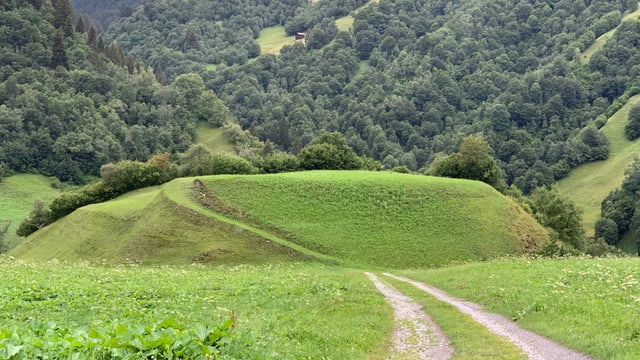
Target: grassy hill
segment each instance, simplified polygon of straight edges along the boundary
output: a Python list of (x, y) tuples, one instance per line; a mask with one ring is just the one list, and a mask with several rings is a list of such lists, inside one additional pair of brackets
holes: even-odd
[(14, 244), (19, 240), (15, 232), (20, 223), (32, 210), (34, 201), (38, 199), (47, 202), (55, 197), (58, 191), (52, 188), (50, 179), (39, 175), (19, 174), (3, 179), (0, 183), (0, 217), (0, 229), (4, 228), (7, 223), (11, 223), (3, 240), (9, 245)]
[(640, 101), (640, 95), (636, 95), (629, 100), (625, 106), (615, 113), (601, 130), (606, 136), (610, 143), (610, 154), (607, 160), (584, 164), (572, 170), (568, 176), (558, 182), (560, 191), (576, 203), (583, 211), (583, 223), (588, 234), (593, 234), (595, 221), (600, 217), (600, 205), (602, 201), (611, 191), (620, 186), (624, 178), (624, 171), (632, 162), (634, 157), (640, 154), (640, 141), (629, 141), (624, 134), (624, 127), (627, 123), (627, 119), (630, 108)]
[(510, 200), (483, 183), (470, 181), (391, 173), (322, 171), (254, 176), (212, 176), (199, 178), (203, 185), (193, 188), (193, 178), (178, 179), (161, 187), (141, 190), (109, 202), (84, 207), (35, 234), (12, 252), (13, 256), (41, 261), (52, 259), (68, 260), (87, 259), (94, 261), (122, 262), (128, 259), (144, 263), (181, 264), (194, 262), (245, 263), (315, 259), (353, 266), (373, 266), (403, 268), (443, 265), (455, 261), (481, 260), (509, 254), (519, 254), (547, 237), (546, 233), (533, 219)]
[(213, 262), (217, 264), (258, 263), (305, 260), (306, 256), (295, 251), (266, 240), (260, 236), (214, 218), (200, 214), (169, 199), (162, 188), (148, 188), (131, 193), (109, 202), (84, 207), (55, 223), (37, 232), (12, 251), (11, 255), (29, 260), (44, 261), (55, 259), (68, 261), (87, 260), (95, 262), (118, 263), (131, 262), (149, 264), (184, 264)]

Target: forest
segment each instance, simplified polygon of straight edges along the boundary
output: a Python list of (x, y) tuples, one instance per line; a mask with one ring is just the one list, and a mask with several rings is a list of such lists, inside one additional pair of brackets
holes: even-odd
[[(198, 17), (181, 18), (206, 2), (194, 0), (188, 2), (165, 0), (138, 7), (130, 16), (114, 21), (104, 35), (152, 66), (170, 80), (178, 69), (197, 72), (237, 118), (242, 128), (284, 150), (295, 154), (324, 130), (341, 132), (357, 153), (380, 160), (387, 169), (403, 165), (414, 171), (426, 168), (437, 156), (455, 151), (465, 136), (481, 132), (489, 140), (507, 181), (527, 193), (539, 186), (551, 184), (578, 164), (608, 157), (607, 140), (596, 130), (607, 120), (605, 114), (638, 89), (634, 83), (639, 59), (635, 45), (638, 39), (638, 21), (625, 22), (611, 41), (586, 64), (579, 62), (580, 54), (600, 35), (620, 24), (621, 14), (636, 8), (635, 1), (491, 1), (479, 0), (464, 2), (383, 0), (358, 10), (351, 31), (337, 31), (334, 19), (358, 6), (358, 2), (327, 2), (297, 4), (296, 12), (280, 13), (275, 9), (261, 18), (252, 18), (260, 4), (244, 4), (242, 22), (233, 17), (220, 21), (241, 2), (226, 2), (226, 7), (210, 6), (208, 12), (196, 11)], [(262, 55), (256, 58), (258, 50), (251, 52), (259, 29), (276, 24), (284, 25), (288, 31), (307, 31), (307, 43), (285, 47), (279, 55)], [(342, 4), (343, 11), (327, 8), (327, 3)], [(220, 31), (235, 34), (218, 38)], [(136, 40), (137, 34), (145, 34), (144, 41)], [(240, 58), (227, 57), (231, 53), (241, 54)]]
[(100, 167), (104, 164), (125, 159), (146, 160), (154, 154), (164, 152), (175, 153), (186, 150), (192, 143), (196, 121), (211, 118), (220, 102), (211, 91), (206, 91), (203, 81), (198, 77), (186, 75), (165, 86), (159, 83), (153, 71), (115, 45), (105, 45), (92, 23), (84, 24), (81, 18), (74, 24), (69, 0), (57, 0), (54, 6), (42, 0), (13, 0), (0, 2), (0, 100), (0, 167), (5, 172), (35, 172), (56, 177), (61, 181), (82, 184), (91, 176), (98, 176)]
[[(640, 21), (625, 21), (603, 48), (583, 64), (580, 54), (600, 35), (620, 25), (622, 15), (638, 7), (632, 0), (600, 1), (499, 1), (477, 0), (464, 2), (388, 0), (367, 3), (363, 0), (322, 1), (311, 3), (303, 0), (253, 1), (87, 1), (76, 4), (67, 0), (4, 0), (0, 38), (3, 62), (0, 68), (0, 138), (3, 142), (0, 162), (12, 171), (36, 171), (81, 184), (87, 175), (98, 176), (100, 165), (124, 159), (144, 161), (163, 151), (174, 155), (186, 151), (193, 141), (197, 121), (208, 120), (219, 125), (231, 122), (234, 143), (260, 149), (263, 145), (295, 155), (325, 131), (340, 133), (356, 154), (380, 161), (384, 168), (405, 167), (412, 171), (426, 171), (434, 161), (456, 152), (465, 136), (481, 134), (490, 145), (507, 185), (514, 185), (526, 194), (565, 176), (570, 169), (584, 162), (608, 158), (608, 140), (598, 131), (608, 116), (640, 89), (635, 82), (640, 68)], [(279, 55), (261, 54), (257, 40), (261, 29), (282, 25), (288, 33), (307, 32), (306, 41), (283, 47)], [(334, 19), (350, 14), (355, 17), (350, 31), (339, 31)]]

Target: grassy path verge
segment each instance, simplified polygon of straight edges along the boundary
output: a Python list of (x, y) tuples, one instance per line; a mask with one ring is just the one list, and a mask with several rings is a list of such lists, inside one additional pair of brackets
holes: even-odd
[(587, 360), (590, 358), (565, 347), (539, 335), (521, 328), (511, 321), (497, 314), (490, 313), (482, 310), (480, 306), (474, 303), (457, 299), (436, 288), (430, 287), (423, 283), (406, 278), (387, 273), (383, 274), (387, 276), (399, 281), (408, 283), (438, 299), (447, 303), (453, 306), (459, 311), (472, 317), (474, 320), (483, 325), (492, 332), (507, 339), (516, 345), (526, 354), (529, 359), (533, 359), (546, 360), (544, 359)]

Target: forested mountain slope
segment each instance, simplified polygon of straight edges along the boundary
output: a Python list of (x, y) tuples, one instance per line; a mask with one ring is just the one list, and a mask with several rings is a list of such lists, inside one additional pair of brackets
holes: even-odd
[(203, 112), (211, 102), (201, 106), (200, 96), (206, 93), (201, 79), (186, 76), (167, 87), (159, 84), (151, 69), (140, 63), (116, 46), (104, 45), (95, 28), (74, 27), (69, 0), (57, 0), (54, 7), (49, 1), (35, 0), (0, 0), (0, 99), (0, 167), (20, 172), (34, 171), (57, 177), (61, 180), (82, 183), (88, 175), (97, 175), (101, 165), (124, 159), (146, 160), (155, 153), (184, 151), (192, 142), (195, 124), (204, 117)]
[[(406, 165), (414, 171), (429, 164), (437, 153), (454, 151), (464, 135), (481, 132), (489, 139), (510, 183), (514, 183), (526, 192), (564, 176), (572, 167), (587, 161), (606, 158), (608, 152), (606, 139), (589, 125), (634, 83), (634, 66), (640, 62), (635, 45), (639, 36), (637, 20), (626, 22), (609, 43), (586, 66), (575, 61), (596, 37), (618, 25), (623, 14), (636, 8), (636, 0), (576, 1), (561, 0), (511, 1), (475, 0), (466, 2), (383, 0), (357, 12), (351, 32), (338, 32), (332, 19), (361, 4), (323, 0), (314, 4), (289, 3), (282, 14), (273, 1), (259, 22), (250, 15), (263, 5), (250, 3), (238, 8), (233, 1), (224, 6), (207, 7), (204, 17), (198, 0), (175, 3), (168, 0), (141, 5), (131, 16), (115, 21), (105, 35), (158, 69), (169, 78), (182, 71), (197, 71), (240, 120), (241, 125), (264, 140), (269, 139), (280, 148), (295, 153), (323, 130), (341, 131), (355, 151), (380, 159), (385, 166)], [(288, 31), (307, 31), (306, 46), (301, 43), (283, 49), (280, 56), (265, 55), (252, 62), (246, 60), (258, 54), (254, 44), (260, 28), (276, 23), (284, 24)], [(340, 4), (341, 11), (325, 11), (329, 4)], [(214, 69), (205, 70), (207, 63), (220, 64)], [(226, 34), (222, 43), (218, 34)]]

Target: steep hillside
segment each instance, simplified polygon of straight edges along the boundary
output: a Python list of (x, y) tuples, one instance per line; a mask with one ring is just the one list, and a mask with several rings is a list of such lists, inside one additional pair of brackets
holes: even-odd
[(509, 254), (520, 254), (545, 241), (548, 235), (532, 218), (512, 202), (484, 183), (469, 181), (387, 173), (326, 171), (252, 176), (215, 176), (177, 179), (158, 188), (142, 190), (105, 203), (87, 206), (30, 236), (23, 244), (10, 253), (14, 256), (42, 261), (52, 259), (118, 262), (131, 261), (162, 264), (181, 264), (194, 262), (221, 263), (248, 263), (312, 259), (355, 266), (376, 266), (400, 268), (443, 265), (455, 261), (481, 260)]
[(41, 261), (54, 259), (73, 261), (82, 259), (94, 262), (117, 263), (131, 262), (149, 264), (175, 264), (207, 263), (224, 264), (279, 262), (284, 261), (301, 261), (309, 258), (297, 252), (264, 239), (260, 236), (228, 223), (198, 213), (170, 200), (164, 193), (164, 189), (150, 188), (135, 192), (106, 203), (91, 205), (80, 209), (61, 220), (39, 231), (11, 252), (12, 256)]
[(630, 108), (640, 101), (640, 94), (628, 100), (628, 103), (612, 116), (601, 130), (606, 136), (610, 143), (611, 154), (606, 161), (600, 161), (582, 165), (571, 171), (567, 177), (558, 182), (560, 191), (577, 204), (583, 211), (583, 224), (589, 235), (593, 235), (595, 222), (600, 217), (601, 203), (608, 194), (620, 186), (625, 176), (625, 170), (640, 153), (640, 141), (629, 141), (624, 134), (624, 127), (628, 123), (627, 119)]
[(89, 176), (97, 176), (102, 164), (123, 159), (147, 160), (151, 155), (161, 152), (175, 153), (186, 150), (193, 140), (193, 127), (198, 120), (217, 122), (207, 109), (212, 102), (209, 96), (203, 105), (200, 96), (207, 93), (201, 80), (194, 83), (185, 78), (169, 86), (160, 85), (152, 70), (125, 53), (116, 45), (104, 45), (95, 28), (79, 23), (74, 27), (68, 0), (58, 0), (55, 7), (48, 1), (21, 1), (0, 1), (0, 78), (0, 163), (17, 172), (37, 172), (58, 177), (62, 181), (81, 183)]
[(51, 187), (51, 179), (38, 175), (19, 174), (5, 178), (0, 181), (0, 251), (4, 251), (17, 243), (18, 238), (15, 232), (21, 222), (31, 211), (36, 200), (41, 200), (45, 203), (49, 202), (58, 194), (58, 190)]
[[(632, 69), (637, 57), (629, 55), (637, 30), (626, 24), (627, 36), (618, 40), (619, 49), (604, 46), (586, 67), (577, 60), (599, 35), (618, 26), (624, 16), (636, 10), (637, 3), (630, 0), (575, 2), (567, 1), (413, 1), (384, 0), (368, 4), (350, 18), (342, 18), (353, 6), (344, 6), (338, 11), (324, 11), (341, 2), (321, 1), (311, 4), (296, 4), (295, 16), (287, 13), (274, 23), (275, 6), (259, 22), (252, 16), (255, 3), (239, 9), (230, 4), (223, 12), (213, 7), (209, 16), (217, 22), (187, 14), (198, 0), (173, 5), (171, 1), (157, 2), (156, 7), (139, 7), (132, 16), (115, 22), (107, 31), (107, 36), (172, 76), (181, 71), (197, 71), (238, 118), (242, 127), (282, 149), (295, 153), (324, 130), (341, 131), (358, 154), (376, 158), (388, 169), (401, 164), (413, 170), (423, 169), (441, 152), (454, 152), (463, 136), (481, 132), (489, 139), (510, 183), (528, 193), (539, 185), (550, 185), (580, 163), (607, 158), (607, 145), (603, 137), (593, 136), (588, 125), (635, 82)], [(248, 62), (259, 50), (255, 41), (266, 26), (283, 26), (287, 35), (295, 31), (307, 32), (306, 42), (282, 47), (279, 57), (268, 53)], [(225, 30), (231, 33), (229, 46), (223, 46), (216, 36)], [(187, 37), (194, 46), (194, 35), (199, 48), (186, 50)], [(247, 15), (244, 27), (238, 28), (238, 18)], [(153, 34), (153, 41), (136, 34)], [(211, 62), (221, 65), (204, 70)], [(165, 26), (174, 21), (180, 26)], [(340, 31), (348, 26), (352, 31)]]

